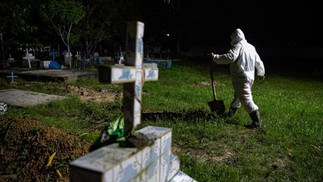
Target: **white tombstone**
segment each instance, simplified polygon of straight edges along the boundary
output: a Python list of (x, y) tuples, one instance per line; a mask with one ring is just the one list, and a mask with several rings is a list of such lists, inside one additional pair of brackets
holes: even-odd
[(14, 62), (14, 58), (10, 56), (12, 55), (10, 54), (9, 53), (9, 58), (8, 59), (9, 63), (10, 63)]
[(125, 136), (129, 135), (138, 124), (140, 124), (141, 116), (141, 99), (142, 87), (145, 81), (158, 81), (158, 69), (156, 64), (147, 64), (143, 65), (143, 46), (144, 24), (141, 22), (132, 22), (128, 23), (127, 32), (126, 54), (125, 57), (125, 65), (119, 64), (112, 66), (104, 66), (98, 67), (99, 71), (99, 81), (108, 83), (115, 84), (123, 83), (124, 87), (123, 92), (124, 98), (124, 102), (125, 132)]
[(67, 66), (71, 67), (72, 53), (70, 52), (65, 52), (64, 55), (64, 61), (65, 65), (69, 65)]
[(0, 102), (0, 115), (2, 115), (6, 113), (7, 109), (7, 104), (3, 102)]
[(36, 58), (34, 57), (36, 56), (34, 56), (30, 53), (28, 53), (28, 49), (26, 49), (26, 55), (22, 58), (28, 61), (28, 67), (31, 68), (31, 61)]

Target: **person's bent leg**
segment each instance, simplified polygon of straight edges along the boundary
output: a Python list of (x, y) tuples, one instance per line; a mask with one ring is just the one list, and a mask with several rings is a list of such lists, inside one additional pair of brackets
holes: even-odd
[(250, 96), (245, 98), (245, 99), (242, 103), (245, 109), (248, 113), (252, 121), (252, 123), (244, 126), (247, 128), (249, 128), (251, 129), (260, 127), (261, 123), (260, 118), (259, 109), (258, 107), (254, 102), (251, 95)]
[(227, 114), (228, 117), (233, 117), (236, 113), (238, 109), (239, 108), (241, 107), (241, 103), (237, 96), (236, 95), (235, 93), (233, 101), (231, 102), (230, 107)]
[(252, 123), (244, 126), (247, 128), (249, 128), (251, 129), (260, 127), (261, 124), (259, 110), (258, 106), (254, 103), (251, 89), (253, 84), (253, 81), (249, 80), (251, 81), (247, 81), (242, 84), (241, 85), (239, 92), (237, 92), (237, 95), (241, 103), (244, 108), (248, 113), (252, 121)]

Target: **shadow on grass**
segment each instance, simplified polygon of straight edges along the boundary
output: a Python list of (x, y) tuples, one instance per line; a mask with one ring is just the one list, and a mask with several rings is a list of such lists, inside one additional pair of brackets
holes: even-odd
[(225, 124), (238, 125), (240, 124), (233, 118), (228, 117), (224, 114), (225, 115), (218, 115), (215, 113), (203, 110), (198, 109), (196, 110), (184, 110), (181, 112), (167, 112), (169, 111), (158, 112), (142, 113), (142, 120), (151, 121), (165, 120), (180, 121), (192, 123), (203, 122), (216, 122)]

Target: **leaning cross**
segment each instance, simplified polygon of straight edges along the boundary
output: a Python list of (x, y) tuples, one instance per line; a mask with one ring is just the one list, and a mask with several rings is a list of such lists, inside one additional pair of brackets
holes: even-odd
[(133, 136), (133, 132), (135, 128), (141, 121), (141, 108), (142, 88), (145, 81), (154, 81), (158, 80), (158, 70), (156, 64), (147, 64), (143, 65), (143, 46), (144, 24), (141, 22), (129, 22), (127, 25), (127, 27), (126, 56), (125, 65), (103, 66), (98, 66), (99, 76), (99, 81), (114, 84), (123, 83), (123, 94), (124, 98), (123, 103), (125, 128), (125, 136), (126, 140)]
[(26, 49), (26, 55), (22, 58), (28, 61), (28, 65), (30, 69), (31, 67), (31, 60), (35, 59), (35, 56), (31, 55), (33, 54), (28, 53), (28, 49)]

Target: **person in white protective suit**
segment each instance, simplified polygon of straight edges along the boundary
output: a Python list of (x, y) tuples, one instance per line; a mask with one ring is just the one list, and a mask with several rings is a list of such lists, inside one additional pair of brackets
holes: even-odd
[(251, 125), (250, 124), (244, 126), (251, 129), (260, 127), (260, 118), (259, 109), (257, 105), (253, 102), (252, 88), (255, 78), (255, 73), (261, 81), (265, 79), (265, 70), (264, 65), (254, 46), (247, 42), (245, 38), (244, 33), (240, 29), (236, 29), (231, 35), (231, 46), (232, 46), (228, 52), (224, 54), (217, 54), (211, 53), (214, 62), (218, 64), (230, 64), (230, 70), (234, 92), (234, 97), (229, 109), (228, 114), (229, 117), (233, 117), (237, 110), (242, 105), (244, 109), (248, 112), (252, 121)]

